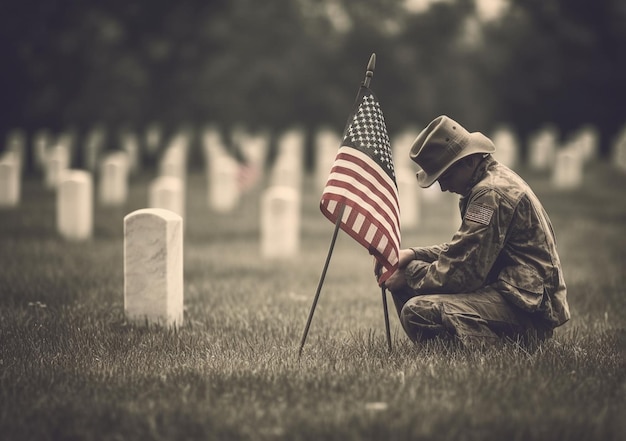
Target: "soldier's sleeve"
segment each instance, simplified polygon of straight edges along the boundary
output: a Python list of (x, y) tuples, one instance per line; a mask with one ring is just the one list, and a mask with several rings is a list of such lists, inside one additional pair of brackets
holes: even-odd
[(428, 264), (418, 261), (409, 263), (405, 269), (405, 277), (409, 286), (419, 293), (454, 293), (474, 291), (483, 285), (492, 266), (503, 246), (515, 209), (512, 204), (493, 189), (487, 189), (477, 193), (469, 202), (460, 227), (446, 248), (441, 250), (436, 260)]
[(431, 263), (438, 259), (440, 253), (448, 248), (448, 244), (442, 244), (438, 245), (424, 247), (411, 247), (415, 255), (415, 259)]

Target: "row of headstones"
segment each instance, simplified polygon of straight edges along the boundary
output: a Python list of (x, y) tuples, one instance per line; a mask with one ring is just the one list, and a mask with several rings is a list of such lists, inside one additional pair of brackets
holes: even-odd
[[(236, 206), (241, 192), (252, 186), (258, 181), (267, 161), (270, 137), (265, 133), (251, 135), (242, 129), (233, 133), (233, 142), (240, 146), (244, 162), (235, 160), (217, 130), (207, 129), (203, 136), (203, 144), (209, 180), (209, 204), (217, 211), (228, 212)], [(138, 143), (130, 134), (121, 151), (103, 152), (103, 135), (101, 131), (94, 131), (87, 137), (85, 169), (95, 175), (99, 170), (99, 186), (98, 191), (102, 205), (122, 205), (127, 197), (127, 182), (129, 174), (138, 169)], [(73, 148), (72, 136), (63, 135), (55, 142), (46, 133), (35, 136), (34, 155), (37, 169), (42, 171), (46, 188), (56, 189), (63, 173), (70, 168)], [(299, 188), (302, 180), (303, 170), (304, 132), (294, 129), (286, 132), (278, 139), (278, 153), (271, 172), (270, 184)], [(3, 166), (8, 169), (2, 176), (4, 187), (11, 190), (11, 195), (0, 200), (0, 205), (16, 205), (19, 201), (19, 180), (25, 142), (16, 139), (8, 142), (8, 152), (15, 160), (4, 157)], [(317, 135), (316, 148), (317, 154), (316, 179), (319, 189), (323, 188), (340, 142), (339, 135), (329, 130), (323, 130)], [(179, 136), (163, 153), (159, 166), (160, 174), (177, 177), (185, 181), (186, 155), (185, 148), (177, 148), (186, 141)]]
[[(589, 126), (576, 134), (563, 147), (558, 148), (556, 131), (552, 128), (547, 128), (532, 136), (529, 142), (528, 164), (532, 169), (540, 170), (552, 169), (554, 185), (558, 188), (572, 188), (580, 184), (583, 164), (597, 153), (597, 133)], [(256, 181), (266, 162), (269, 140), (268, 134), (251, 135), (238, 127), (233, 133), (233, 143), (240, 145), (245, 164), (235, 161), (230, 153), (219, 155), (219, 159), (211, 161), (209, 174), (223, 184), (211, 185), (210, 202), (217, 211), (229, 211), (237, 204), (238, 196), (237, 190)], [(123, 203), (127, 193), (125, 181), (128, 174), (138, 170), (140, 160), (138, 136), (126, 132), (122, 138), (122, 149), (113, 153), (103, 152), (104, 132), (100, 130), (92, 130), (86, 140), (85, 151), (85, 168), (95, 173), (99, 160), (101, 179), (101, 202), (112, 205)], [(36, 166), (44, 172), (46, 186), (54, 189), (57, 185), (62, 171), (69, 168), (72, 154), (72, 136), (65, 134), (53, 143), (51, 137), (44, 132), (34, 136), (34, 154)], [(279, 139), (279, 159), (274, 167), (273, 179), (297, 187), (301, 177), (304, 136), (302, 131), (290, 130)], [(24, 143), (24, 135), (12, 135), (7, 141), (7, 153), (2, 158), (2, 166), (4, 170), (0, 176), (6, 196), (0, 198), (0, 205), (15, 205), (19, 199), (19, 183), (15, 183), (15, 166), (22, 170)], [(316, 137), (316, 179), (319, 189), (323, 187), (340, 141), (339, 135), (330, 130), (321, 130)], [(498, 148), (496, 158), (513, 168), (519, 164), (519, 143), (513, 132), (507, 128), (500, 128), (492, 136)], [(171, 175), (185, 180), (186, 154), (180, 154), (180, 149), (171, 148), (172, 144), (186, 143), (183, 131), (171, 143), (162, 156), (160, 164), (161, 174)], [(407, 130), (395, 137), (393, 144), (397, 169), (402, 170), (408, 160), (407, 150), (417, 134), (417, 130)], [(205, 130), (204, 143), (206, 158), (217, 149), (207, 146), (212, 144), (223, 145), (218, 130)], [(623, 162), (626, 131), (615, 144), (615, 157), (618, 166)], [(154, 146), (161, 142), (158, 128), (151, 128), (146, 145)], [(233, 191), (217, 191), (233, 181)], [(412, 163), (406, 167), (412, 171)]]
[[(295, 255), (299, 252), (301, 221), (301, 189), (303, 169), (304, 134), (299, 130), (293, 129), (285, 132), (278, 141), (276, 157), (261, 195), (260, 232), (260, 252), (263, 257), (272, 258), (287, 258)], [(250, 136), (240, 131), (236, 140), (242, 151), (243, 161), (236, 161), (229, 152), (219, 133), (215, 130), (207, 130), (203, 137), (203, 147), (209, 184), (209, 204), (215, 211), (226, 213), (232, 211), (238, 204), (241, 194), (248, 190), (260, 180), (267, 159), (269, 140), (264, 136)]]
[[(597, 154), (598, 134), (592, 126), (584, 127), (570, 137), (563, 149), (558, 147), (558, 134), (554, 126), (547, 126), (530, 137), (528, 145), (528, 163), (532, 168), (545, 169), (555, 162), (556, 153), (561, 150), (577, 151), (585, 160)], [(128, 154), (129, 167), (132, 171), (140, 167), (140, 157), (157, 155), (164, 138), (161, 127), (155, 124), (148, 127), (145, 136), (141, 137), (131, 131), (120, 132), (115, 144)], [(59, 153), (61, 162), (68, 162), (73, 157), (76, 150), (76, 135), (71, 132), (62, 132), (56, 140), (48, 131), (39, 131), (33, 135), (33, 143), (35, 166), (40, 169), (44, 163), (56, 155), (49, 153), (51, 144), (67, 147)], [(104, 127), (97, 126), (88, 132), (84, 139), (83, 168), (94, 172), (100, 157), (104, 153), (108, 137)], [(519, 142), (513, 130), (506, 126), (500, 126), (491, 136), (498, 146), (498, 155), (500, 160), (508, 165), (516, 166), (519, 161)], [(266, 147), (259, 148), (260, 144), (267, 144), (268, 132), (253, 136), (240, 126), (232, 130), (232, 143), (244, 145), (245, 156), (259, 156), (266, 152)], [(15, 151), (22, 157), (21, 151), (26, 148), (26, 136), (20, 130), (10, 132), (6, 139), (7, 150)], [(626, 128), (613, 142), (613, 156), (620, 167), (624, 164), (617, 159), (624, 156), (624, 145), (626, 141)], [(338, 139), (337, 135), (323, 128), (317, 136), (319, 146), (329, 139)], [(406, 141), (407, 134), (413, 140), (417, 134), (417, 130), (409, 129), (396, 135), (393, 144), (395, 146), (397, 140)], [(190, 131), (181, 130), (176, 136), (186, 135), (191, 136)], [(406, 159), (404, 153), (400, 159)]]
[[(142, 159), (153, 157), (157, 155), (165, 140), (161, 127), (157, 124), (151, 124), (146, 130), (145, 136), (141, 137), (136, 132), (129, 130), (117, 131), (113, 137), (102, 125), (96, 125), (86, 133), (83, 137), (79, 137), (77, 132), (70, 129), (56, 135), (45, 129), (37, 131), (33, 134), (29, 144), (27, 135), (21, 130), (14, 130), (7, 134), (6, 144), (7, 150), (15, 151), (23, 159), (28, 159), (30, 165), (34, 171), (41, 171), (45, 168), (46, 162), (56, 156), (63, 162), (94, 172), (103, 155), (107, 154), (107, 145), (115, 145), (118, 149), (127, 153), (130, 169), (136, 172), (142, 165)], [(53, 150), (58, 146), (61, 150), (57, 156)], [(177, 135), (186, 131), (180, 130)], [(80, 142), (81, 149), (77, 148)], [(27, 167), (23, 163), (23, 168)]]
[[(66, 239), (76, 241), (89, 240), (93, 235), (93, 216), (94, 210), (92, 173), (82, 170), (68, 170), (63, 173), (61, 181), (57, 188), (56, 205), (56, 223), (59, 234)], [(182, 198), (183, 188), (182, 183), (179, 179), (169, 176), (162, 176), (155, 179), (150, 185), (148, 207), (163, 208), (182, 215), (184, 208), (184, 198)]]
[[(238, 140), (244, 154), (245, 166), (233, 159), (216, 130), (206, 130), (203, 141), (209, 181), (209, 202), (216, 211), (228, 212), (236, 206), (243, 186), (257, 180), (266, 159), (268, 142), (266, 137), (251, 137), (240, 131)], [(46, 174), (49, 187), (58, 187), (58, 227), (64, 236), (74, 239), (88, 238), (91, 234), (92, 202), (87, 200), (92, 192), (91, 174), (81, 171), (67, 171), (62, 164), (67, 164), (67, 150), (60, 144), (50, 149), (48, 154), (43, 155), (45, 167), (51, 170)], [(278, 154), (271, 175), (263, 206), (275, 204), (276, 210), (266, 209), (263, 213), (283, 212), (289, 220), (284, 223), (299, 228), (299, 206), (302, 175), (303, 133), (293, 129), (282, 136), (278, 144)], [(553, 174), (555, 185), (560, 188), (571, 188), (579, 185), (581, 178), (581, 164), (593, 156), (597, 148), (597, 137), (590, 131), (584, 132), (556, 153), (556, 133), (552, 130), (545, 130), (533, 137), (530, 146), (529, 162), (534, 169), (544, 169), (558, 157)], [(151, 185), (149, 206), (169, 209), (184, 216), (185, 184), (188, 141), (181, 135), (166, 149), (160, 162), (160, 175)], [(439, 201), (444, 197), (435, 186), (425, 191), (416, 188), (413, 165), (407, 158), (406, 153), (417, 133), (408, 131), (394, 140), (394, 144), (403, 229), (419, 226), (421, 201)], [(100, 200), (103, 205), (122, 204), (126, 200), (128, 175), (131, 168), (128, 153), (117, 152), (106, 156), (102, 162), (100, 176)], [(334, 132), (327, 130), (319, 133), (316, 141), (317, 150), (316, 183), (322, 189), (341, 140)], [(14, 203), (20, 182), (15, 178), (20, 167), (15, 152), (9, 151), (0, 162), (0, 173), (12, 177), (2, 182), (15, 181), (15, 185), (3, 185), (3, 193), (10, 194), (5, 200)], [(497, 159), (515, 168), (517, 158), (515, 137), (508, 131), (502, 130), (493, 137), (498, 146)], [(297, 250), (297, 240), (292, 240), (290, 245), (282, 248)], [(269, 225), (279, 225), (274, 216), (268, 216), (273, 220)], [(63, 215), (66, 211), (70, 213), (79, 211), (81, 215)], [(300, 236), (296, 232), (282, 237)], [(63, 175), (63, 186), (58, 183)]]
[[(47, 182), (50, 188), (56, 189), (57, 209), (57, 228), (61, 236), (70, 240), (84, 240), (92, 238), (93, 226), (94, 195), (92, 173), (86, 170), (70, 169), (62, 167), (55, 173), (55, 179)], [(163, 156), (159, 175), (150, 184), (148, 194), (148, 207), (161, 208), (183, 215), (185, 209), (183, 164), (185, 160), (186, 139), (175, 139)], [(131, 164), (128, 153), (119, 151), (105, 156), (100, 167), (99, 198), (100, 203), (105, 206), (118, 206), (125, 203), (128, 195), (128, 183)]]
[[(281, 144), (286, 154), (280, 154), (270, 187), (264, 192), (261, 219), (261, 248), (263, 256), (276, 257), (295, 255), (299, 247), (299, 226), (300, 198), (297, 186), (300, 175), (298, 162), (301, 140), (294, 131)], [(57, 229), (61, 236), (69, 240), (85, 240), (92, 237), (93, 229), (94, 194), (92, 173), (88, 171), (59, 167), (50, 187), (56, 190), (57, 210)], [(148, 207), (166, 209), (184, 217), (185, 207), (186, 143), (183, 138), (167, 147), (160, 162), (158, 177), (150, 183)], [(210, 201), (216, 211), (230, 211), (237, 203), (241, 185), (238, 164), (228, 153), (214, 132), (208, 130), (205, 141), (207, 165), (210, 169)], [(100, 174), (100, 200), (103, 205), (117, 205), (126, 201), (129, 168), (126, 153), (118, 152), (104, 158)], [(249, 158), (250, 168), (258, 169), (263, 157)], [(14, 169), (14, 175), (19, 175), (17, 165)], [(245, 178), (249, 185), (250, 177)]]
[[(275, 208), (263, 213), (285, 213), (281, 218), (262, 216), (262, 222), (268, 226), (264, 231), (269, 231), (274, 227), (278, 232), (283, 231), (282, 239), (293, 246), (275, 247), (276, 239), (266, 241), (265, 254), (287, 255), (297, 252), (297, 243), (299, 219), (299, 183), (301, 179), (301, 156), (303, 143), (298, 134), (293, 132), (285, 135), (279, 145), (279, 157), (275, 164), (270, 182), (277, 186), (267, 190), (263, 206), (274, 204)], [(551, 126), (543, 130), (536, 133), (529, 141), (528, 164), (531, 169), (537, 171), (547, 171), (551, 173), (554, 187), (558, 189), (572, 189), (581, 185), (584, 164), (596, 158), (598, 150), (598, 133), (588, 126), (572, 136), (563, 146), (559, 146), (557, 132)], [(415, 183), (415, 167), (406, 154), (419, 131), (415, 130), (406, 132), (396, 137), (393, 142), (397, 181), (399, 189), (402, 223), (403, 228), (414, 228), (419, 226), (422, 214), (423, 203), (449, 203), (451, 207), (451, 224), (458, 223), (458, 200), (450, 195), (442, 194), (436, 186), (421, 190)], [(324, 130), (319, 132), (316, 141), (316, 182), (319, 189), (323, 189), (335, 158), (337, 147), (342, 141), (334, 131)], [(511, 130), (502, 127), (492, 135), (494, 142), (497, 146), (496, 158), (513, 169), (519, 165), (519, 143)], [(279, 232), (275, 235), (267, 234), (272, 238), (281, 236)]]

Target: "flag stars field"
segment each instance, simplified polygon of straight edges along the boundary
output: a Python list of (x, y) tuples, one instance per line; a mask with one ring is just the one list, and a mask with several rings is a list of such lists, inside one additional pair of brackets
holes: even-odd
[(373, 95), (369, 94), (364, 96), (352, 120), (352, 124), (347, 130), (344, 140), (357, 145), (365, 150), (369, 150), (373, 151), (373, 156), (379, 160), (381, 166), (388, 172), (389, 176), (395, 179), (395, 174), (390, 143), (382, 111), (379, 104)]

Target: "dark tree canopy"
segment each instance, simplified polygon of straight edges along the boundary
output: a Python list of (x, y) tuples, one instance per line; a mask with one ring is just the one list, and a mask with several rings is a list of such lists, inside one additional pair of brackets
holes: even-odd
[(620, 53), (626, 45), (626, 7), (622, 0), (522, 0), (513, 2), (497, 20), (480, 21), (473, 0), (434, 2), (422, 13), (409, 12), (402, 1), (290, 0), (259, 2), (251, 0), (169, 1), (112, 0), (98, 3), (69, 0), (25, 0), (0, 4), (0, 46), (3, 62), (0, 78), (3, 89), (2, 133), (14, 128), (59, 130), (65, 127), (88, 127), (96, 124), (142, 127), (156, 120), (168, 125), (216, 123), (222, 125), (240, 124), (277, 129), (295, 124), (313, 127), (324, 125), (342, 129), (370, 53), (377, 52), (378, 62), (373, 87), (382, 103), (390, 130), (400, 130), (407, 125), (421, 126), (443, 112), (463, 121), (470, 129), (487, 130), (499, 123), (509, 123), (524, 135), (549, 122), (567, 132), (589, 123), (598, 127), (605, 141), (611, 138), (624, 124), (623, 102), (626, 97), (626, 63)]

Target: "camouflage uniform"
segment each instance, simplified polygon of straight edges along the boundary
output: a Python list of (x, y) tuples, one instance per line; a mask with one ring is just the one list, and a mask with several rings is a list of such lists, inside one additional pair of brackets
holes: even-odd
[(553, 328), (564, 324), (570, 317), (566, 296), (566, 290), (551, 222), (541, 204), (526, 182), (511, 170), (487, 155), (478, 166), (471, 180), (469, 193), (460, 200), (462, 224), (449, 243), (430, 247), (413, 248), (416, 258), (405, 267), (404, 274), (409, 288), (392, 293), (404, 329), (413, 340), (444, 334), (457, 336), (463, 341), (497, 339), (506, 336), (513, 338), (533, 333), (541, 338), (550, 337)]

